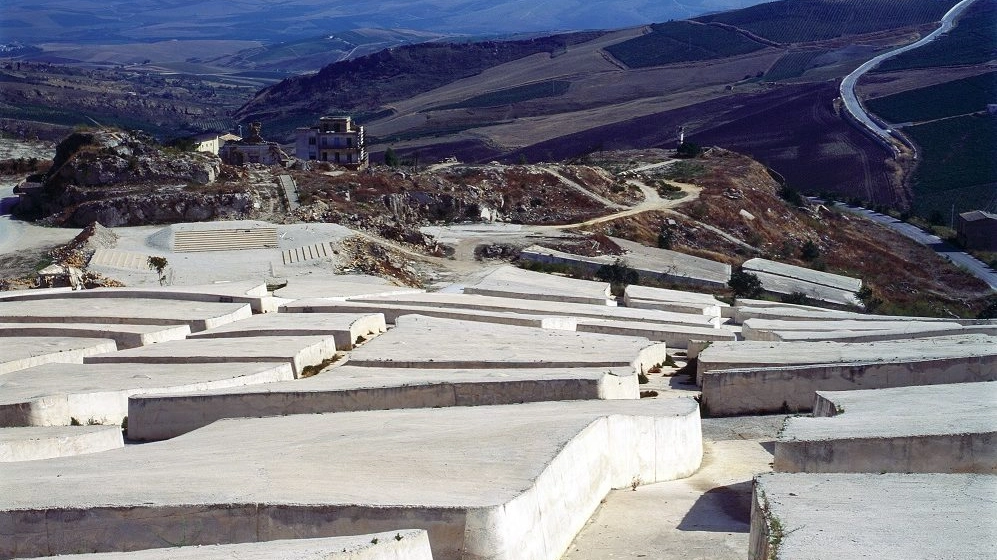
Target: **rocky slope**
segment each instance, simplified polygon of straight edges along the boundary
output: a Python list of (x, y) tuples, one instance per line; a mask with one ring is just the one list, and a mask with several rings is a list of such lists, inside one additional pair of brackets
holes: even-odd
[(252, 197), (238, 188), (215, 187), (223, 166), (217, 157), (202, 153), (184, 153), (159, 147), (149, 138), (136, 133), (105, 129), (73, 132), (59, 144), (51, 166), (46, 173), (29, 177), (28, 181), (17, 188), (23, 196), (15, 211), (20, 217), (41, 218), (53, 225), (84, 227), (96, 221), (107, 227), (183, 221), (198, 221), (246, 216), (253, 207)]

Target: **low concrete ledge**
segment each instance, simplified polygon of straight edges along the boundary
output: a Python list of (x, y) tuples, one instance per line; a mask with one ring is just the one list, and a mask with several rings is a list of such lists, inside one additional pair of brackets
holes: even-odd
[(553, 302), (536, 300), (532, 301), (479, 295), (444, 293), (438, 292), (404, 296), (366, 298), (352, 301), (367, 303), (386, 303), (399, 306), (488, 311), (493, 312), (522, 314), (534, 316), (558, 316), (670, 324), (683, 324), (706, 327), (718, 327), (721, 322), (719, 318), (697, 314), (668, 312), (656, 310), (584, 304)]
[(453, 321), (415, 315), (399, 317), (396, 327), (352, 352), (349, 359), (351, 365), (394, 368), (453, 368), (476, 369), (507, 368), (621, 367), (630, 366), (640, 373), (666, 360), (666, 345), (640, 338), (461, 321)]
[(701, 327), (682, 325), (672, 325), (592, 319), (583, 319), (578, 321), (575, 331), (615, 335), (644, 337), (650, 340), (664, 342), (668, 348), (687, 349), (690, 340), (715, 341), (733, 341), (737, 338), (732, 331), (723, 328)]
[[(86, 555), (86, 560), (272, 560), (276, 558), (283, 560), (433, 560), (427, 532), (421, 530), (402, 530), (384, 533), (313, 539), (278, 540), (267, 542), (225, 545), (210, 545), (178, 546), (129, 552), (117, 552), (90, 554)], [(80, 560), (80, 555), (55, 556), (69, 560)]]
[[(32, 461), (101, 452), (124, 447), (121, 426), (114, 425), (108, 426), (90, 425), (88, 426), (56, 427), (32, 427), (6, 428), (0, 431), (0, 463)], [(8, 483), (16, 479), (7, 478)]]
[(34, 301), (20, 301), (6, 302), (0, 305), (0, 322), (25, 323), (97, 323), (163, 325), (189, 325), (194, 332), (211, 328), (249, 317), (253, 314), (250, 305), (237, 303), (209, 303), (154, 299), (59, 298)]
[(223, 363), (219, 364), (160, 365), (156, 364), (50, 364), (10, 373), (0, 378), (0, 427), (70, 425), (74, 419), (81, 424), (91, 422), (119, 425), (128, 414), (128, 397), (137, 394), (154, 394), (183, 391), (189, 392), (292, 380), (294, 375), (289, 363)]
[(997, 380), (997, 353), (992, 355), (912, 360), (904, 361), (826, 364), (806, 364), (778, 367), (770, 366), (712, 371), (704, 374), (701, 383), (704, 415), (723, 416), (785, 412), (806, 412), (813, 409), (816, 391), (843, 391), (924, 385), (980, 382)]
[(970, 474), (788, 474), (762, 474), (755, 479), (748, 560), (842, 558), (860, 558), (872, 556), (882, 560), (909, 560), (913, 558), (997, 558), (997, 541), (994, 537), (993, 505), (997, 502), (997, 477)]
[(378, 277), (353, 275), (349, 276), (336, 276), (322, 275), (320, 276), (295, 276), (287, 278), (287, 285), (274, 291), (274, 296), (282, 299), (289, 300), (321, 298), (325, 299), (340, 300), (370, 296), (386, 296), (422, 293), (426, 290), (393, 285)]
[(279, 416), (298, 414), (460, 406), (475, 406), (571, 400), (610, 399), (637, 399), (639, 395), (638, 379), (631, 367), (607, 368), (517, 369), (469, 370), (373, 368), (345, 365), (330, 369), (316, 376), (291, 382), (203, 391), (195, 394), (137, 394), (128, 400), (128, 435), (130, 439), (149, 441), (168, 439), (198, 429), (222, 418)]
[(587, 304), (607, 306), (616, 306), (616, 302), (610, 294), (610, 284), (606, 282), (599, 282), (569, 278), (525, 270), (512, 266), (503, 266), (490, 273), (473, 286), (465, 286), (464, 293), (495, 297), (502, 297), (518, 299)]
[(266, 336), (333, 336), (338, 350), (350, 350), (359, 339), (368, 339), (386, 330), (384, 313), (323, 313), (304, 315), (272, 314), (259, 315), (192, 335), (191, 339), (232, 338)]
[(52, 292), (41, 290), (24, 290), (4, 298), (3, 301), (36, 301), (48, 299), (138, 299), (171, 300), (197, 302), (232, 303), (249, 304), (254, 312), (261, 313), (276, 311), (276, 300), (269, 294), (265, 283), (254, 281), (237, 281), (198, 286), (132, 287), (97, 288), (84, 290)]
[(704, 373), (723, 369), (770, 368), (793, 365), (847, 363), (892, 362), (916, 362), (947, 358), (994, 358), (997, 338), (984, 335), (964, 335), (884, 341), (871, 343), (846, 343), (829, 341), (807, 342), (715, 342), (699, 354), (697, 366), (697, 382), (702, 386)]
[(259, 362), (279, 362), (290, 363), (296, 377), (300, 377), (305, 367), (318, 365), (336, 356), (336, 342), (332, 336), (261, 336), (255, 337), (203, 339), (192, 339), (164, 343), (85, 358), (83, 363), (100, 364), (120, 363), (141, 364), (173, 364)]
[(993, 410), (997, 399), (997, 382), (912, 387), (842, 392), (818, 392), (814, 418), (789, 417), (776, 442), (774, 469), (783, 472), (917, 472), (997, 474), (997, 413)]
[(65, 323), (0, 323), (0, 343), (6, 337), (51, 337), (112, 339), (116, 344), (118, 349), (134, 348), (160, 342), (185, 339), (191, 333), (189, 325), (170, 326), (106, 324)]
[(118, 349), (114, 340), (99, 338), (37, 337), (6, 337), (0, 339), (3, 349), (3, 354), (0, 358), (0, 375), (49, 363), (82, 363), (85, 358), (104, 353), (113, 353)]
[[(610, 489), (689, 476), (699, 468), (702, 458), (701, 426), (695, 401), (681, 398), (653, 401), (593, 401), (332, 414), (246, 420), (224, 420), (169, 441), (111, 451), (96, 457), (61, 458), (32, 465), (13, 463), (0, 465), (0, 479), (19, 482), (0, 496), (0, 557), (19, 557), (67, 553), (84, 548), (91, 551), (132, 550), (162, 546), (163, 542), (218, 544), (426, 529), (435, 560), (557, 560)], [(386, 453), (396, 456), (396, 461), (369, 461)]]
[(964, 326), (987, 325), (997, 324), (997, 320), (989, 319), (932, 318), (926, 317), (911, 317), (876, 315), (844, 311), (836, 311), (806, 306), (783, 304), (772, 302), (759, 302), (755, 300), (738, 301), (734, 316), (735, 321), (742, 324), (749, 319), (761, 319), (795, 321), (832, 320), (850, 320), (870, 322), (881, 321), (888, 321), (893, 322), (905, 320), (925, 322), (957, 323)]
[[(845, 319), (829, 320), (801, 320), (797, 321), (762, 319), (753, 318), (742, 322), (742, 332), (745, 339), (751, 341), (804, 341), (814, 338), (814, 340), (835, 340), (840, 337), (846, 339), (851, 336), (864, 336), (880, 333), (900, 333), (913, 336), (919, 333), (936, 332), (933, 336), (973, 334), (962, 330), (963, 326), (955, 322), (919, 321), (909, 320), (887, 321), (861, 321)], [(842, 340), (854, 342), (864, 342), (867, 340)], [(997, 324), (993, 330), (997, 334)]]
[(287, 314), (306, 313), (377, 313), (383, 316), (387, 324), (396, 324), (399, 317), (410, 315), (420, 315), (434, 318), (539, 328), (563, 330), (576, 330), (576, 319), (572, 317), (530, 315), (507, 312), (500, 312), (441, 307), (396, 305), (389, 302), (356, 300), (344, 301), (332, 301), (325, 299), (306, 299), (292, 302), (281, 307), (280, 311)]
[(877, 330), (868, 330), (859, 332), (849, 331), (820, 331), (816, 332), (800, 331), (782, 331), (774, 333), (778, 340), (786, 342), (815, 341), (825, 340), (841, 342), (875, 342), (895, 340), (907, 340), (919, 338), (932, 338), (944, 336), (955, 336), (969, 334), (982, 334), (997, 338), (997, 324), (991, 325), (943, 327), (931, 326), (922, 327), (914, 326), (895, 329)]

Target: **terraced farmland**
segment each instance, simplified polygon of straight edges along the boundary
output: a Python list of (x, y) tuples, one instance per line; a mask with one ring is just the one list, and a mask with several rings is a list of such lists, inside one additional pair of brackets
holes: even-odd
[(706, 23), (716, 22), (738, 27), (770, 40), (782, 43), (808, 42), (935, 22), (950, 8), (956, 4), (955, 0), (940, 2), (929, 2), (917, 0), (804, 0), (791, 2), (786, 1), (766, 3), (740, 10), (699, 17), (694, 20)]
[(687, 21), (679, 21), (652, 25), (652, 32), (647, 34), (606, 48), (609, 53), (630, 68), (652, 67), (671, 63), (715, 59), (749, 53), (764, 48), (763, 44), (756, 42), (733, 30), (711, 26), (707, 26)]

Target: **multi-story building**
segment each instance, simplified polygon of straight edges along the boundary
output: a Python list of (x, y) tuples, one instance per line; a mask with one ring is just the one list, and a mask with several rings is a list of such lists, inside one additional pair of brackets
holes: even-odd
[(353, 124), (351, 116), (327, 116), (321, 118), (316, 126), (299, 128), (297, 132), (295, 155), (298, 159), (328, 162), (354, 169), (363, 168), (368, 165), (368, 157), (365, 149), (364, 128)]

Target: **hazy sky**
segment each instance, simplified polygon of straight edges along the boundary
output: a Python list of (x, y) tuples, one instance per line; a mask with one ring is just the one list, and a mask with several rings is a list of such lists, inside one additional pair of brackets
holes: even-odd
[(291, 0), (278, 3), (268, 0), (202, 1), (179, 0), (6, 0), (0, 4), (0, 42), (16, 40), (29, 43), (54, 41), (93, 42), (178, 39), (250, 39), (274, 41), (317, 36), (326, 33), (359, 28), (403, 28), (441, 33), (464, 34), (510, 33), (555, 30), (610, 29), (691, 17), (712, 11), (721, 11), (758, 4), (760, 0), (448, 0)]

